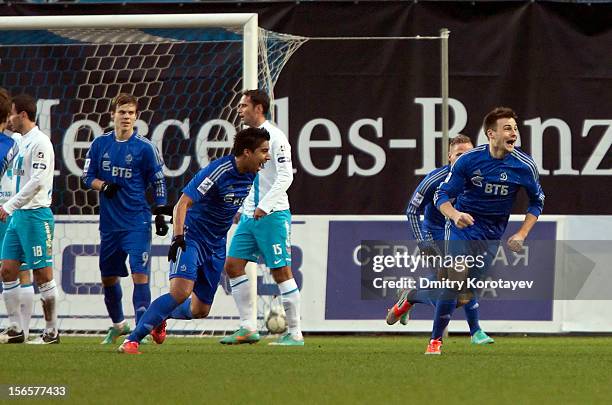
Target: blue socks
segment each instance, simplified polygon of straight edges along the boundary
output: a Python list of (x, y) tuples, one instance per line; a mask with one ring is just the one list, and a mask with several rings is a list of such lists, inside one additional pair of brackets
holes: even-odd
[(139, 342), (164, 320), (168, 318), (175, 308), (179, 305), (175, 299), (168, 293), (159, 297), (153, 302), (142, 316), (138, 324), (132, 333), (128, 336), (127, 340)]
[(478, 301), (473, 297), (464, 307), (466, 317), (470, 330), (470, 335), (474, 335), (480, 329), (479, 320), (479, 305)]
[[(449, 299), (448, 294), (445, 299), (442, 299), (436, 302), (436, 306), (434, 318), (434, 324), (432, 334), (432, 339), (442, 338), (444, 330), (448, 325), (458, 301), (455, 299)], [(464, 307), (466, 317), (470, 330), (470, 335), (474, 335), (480, 329), (479, 320), (479, 304), (476, 298), (472, 298)]]
[(122, 305), (122, 291), (121, 286), (118, 281), (117, 283), (113, 285), (108, 287), (104, 287), (104, 301), (107, 308), (108, 313), (113, 323), (117, 324), (123, 321), (124, 317)]
[(188, 298), (181, 304), (173, 310), (169, 318), (176, 319), (189, 320), (193, 319), (191, 308), (191, 303), (192, 299)]
[(445, 328), (447, 327), (450, 321), (455, 308), (457, 304), (457, 299), (442, 299), (436, 302), (435, 312), (434, 319), (433, 328), (431, 338), (434, 339), (442, 339)]
[(134, 287), (132, 300), (134, 308), (135, 316), (135, 322), (137, 326), (143, 314), (145, 313), (151, 302), (151, 295), (150, 288), (148, 282), (143, 284), (134, 284)]

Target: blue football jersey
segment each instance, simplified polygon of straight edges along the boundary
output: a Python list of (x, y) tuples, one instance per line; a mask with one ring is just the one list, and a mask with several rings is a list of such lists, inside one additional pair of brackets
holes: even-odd
[(149, 229), (151, 221), (151, 212), (146, 197), (146, 191), (149, 186), (154, 186), (155, 205), (164, 205), (167, 201), (165, 181), (162, 169), (163, 162), (156, 147), (147, 139), (134, 133), (128, 140), (118, 141), (115, 137), (115, 133), (112, 131), (95, 138), (87, 154), (84, 169), (83, 180), (87, 187), (91, 187), (93, 180), (97, 179), (117, 184), (120, 188), (114, 198), (108, 198), (100, 192), (100, 231), (108, 232)]
[(456, 197), (454, 206), (457, 210), (471, 214), (474, 218), (482, 218), (486, 221), (492, 221), (500, 223), (500, 230), (506, 226), (516, 196), (521, 187), (525, 189), (529, 198), (529, 206), (527, 212), (537, 216), (541, 215), (544, 203), (544, 194), (540, 185), (537, 167), (532, 158), (524, 152), (517, 148), (502, 159), (496, 159), (491, 156), (487, 145), (481, 145), (465, 153), (458, 158), (444, 181), (440, 185), (434, 197), (436, 207)]
[[(435, 192), (439, 185), (447, 176), (451, 167), (447, 165), (440, 168), (435, 169), (431, 172), (419, 183), (410, 200), (406, 212), (407, 218), (415, 239), (419, 242), (434, 239), (431, 235), (439, 233), (444, 230), (446, 218), (436, 207), (433, 202)], [(420, 217), (420, 213), (424, 213), (424, 219), (421, 228)]]
[(193, 204), (187, 211), (185, 223), (185, 239), (203, 242), (212, 247), (226, 246), (226, 235), (233, 222), (234, 217), (252, 187), (255, 177), (255, 173), (239, 173), (237, 167), (234, 155), (228, 155), (214, 161), (198, 172), (182, 191), (193, 200)]

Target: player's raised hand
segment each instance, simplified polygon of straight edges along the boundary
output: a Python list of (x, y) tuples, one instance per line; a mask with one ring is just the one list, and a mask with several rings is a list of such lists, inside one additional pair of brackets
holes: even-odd
[(168, 254), (168, 261), (171, 262), (176, 262), (177, 255), (179, 249), (184, 252), (186, 247), (184, 239), (184, 235), (177, 235), (172, 238), (172, 239)]
[(461, 229), (465, 228), (474, 224), (474, 220), (472, 216), (470, 214), (458, 211), (457, 215), (455, 215), (452, 219), (454, 223), (457, 228)]
[(516, 233), (509, 238), (507, 242), (508, 247), (514, 252), (518, 253), (522, 250), (524, 239), (524, 237), (518, 233)]
[(109, 182), (105, 181), (102, 185), (100, 189), (100, 192), (104, 194), (107, 198), (112, 199), (120, 188), (120, 186), (116, 184)]

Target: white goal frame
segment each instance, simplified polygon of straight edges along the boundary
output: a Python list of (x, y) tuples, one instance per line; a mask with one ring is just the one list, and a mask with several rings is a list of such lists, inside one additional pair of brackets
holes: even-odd
[(28, 30), (73, 29), (84, 28), (91, 29), (120, 28), (124, 29), (135, 28), (210, 28), (219, 27), (240, 29), (243, 33), (243, 86), (244, 90), (257, 88), (258, 82), (257, 64), (258, 60), (258, 15), (254, 13), (231, 13), (227, 14), (219, 13), (217, 14), (175, 14), (153, 15), (138, 14), (134, 15), (110, 15), (48, 16), (0, 17), (0, 31), (9, 30)]

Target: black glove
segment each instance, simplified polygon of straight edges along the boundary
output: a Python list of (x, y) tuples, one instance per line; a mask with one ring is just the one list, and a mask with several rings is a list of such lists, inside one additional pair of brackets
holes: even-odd
[(185, 251), (186, 245), (185, 247), (184, 235), (177, 235), (172, 238), (172, 240), (168, 254), (168, 261), (171, 262), (175, 262), (177, 257), (177, 255), (179, 248), (183, 251)]
[(115, 196), (117, 192), (120, 188), (120, 186), (116, 184), (104, 181), (99, 192), (103, 193), (107, 198), (111, 199)]
[(152, 213), (154, 215), (166, 215), (172, 217), (173, 215), (173, 209), (174, 207), (170, 205), (160, 205), (153, 208)]
[(155, 221), (156, 235), (160, 236), (164, 236), (168, 234), (169, 228), (167, 224), (166, 224), (164, 216), (160, 214), (159, 214), (155, 216)]

